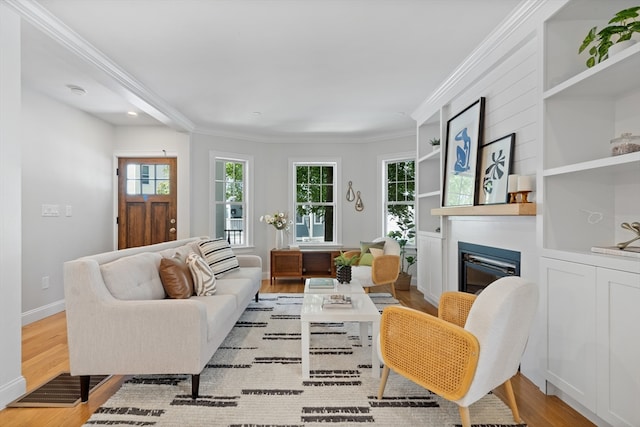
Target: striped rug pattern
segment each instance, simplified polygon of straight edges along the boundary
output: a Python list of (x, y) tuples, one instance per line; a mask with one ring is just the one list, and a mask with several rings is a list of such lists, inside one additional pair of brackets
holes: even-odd
[[(303, 296), (299, 294), (263, 294), (257, 303), (251, 304), (201, 374), (200, 399), (190, 399), (190, 375), (137, 376), (131, 379), (90, 418), (86, 425), (133, 426), (202, 426), (256, 427), (349, 426), (367, 425), (388, 426), (458, 426), (460, 422), (457, 406), (444, 400), (398, 375), (391, 372), (383, 400), (376, 399), (379, 380), (371, 377), (371, 339), (364, 346), (360, 343), (358, 324), (352, 323), (311, 324), (311, 379), (303, 380), (301, 376), (300, 310)], [(469, 408), (474, 426), (514, 426), (510, 411), (496, 396), (490, 394)], [(369, 294), (380, 311), (386, 306), (398, 303), (388, 294)]]

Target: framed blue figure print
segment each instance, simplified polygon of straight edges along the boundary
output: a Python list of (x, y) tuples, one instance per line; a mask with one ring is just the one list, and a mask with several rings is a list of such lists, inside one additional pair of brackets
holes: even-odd
[(513, 152), (515, 141), (515, 133), (510, 134), (488, 143), (480, 148), (480, 164), (478, 176), (479, 183), (478, 200), (478, 205), (497, 204), (503, 204), (508, 202), (508, 177), (511, 173)]
[(482, 97), (476, 101), (447, 122), (447, 133), (445, 153), (444, 174), (442, 198), (442, 207), (473, 205), (475, 200), (475, 193), (477, 188), (476, 179), (476, 168), (479, 156), (479, 148), (483, 142), (483, 126), (485, 102), (486, 98)]

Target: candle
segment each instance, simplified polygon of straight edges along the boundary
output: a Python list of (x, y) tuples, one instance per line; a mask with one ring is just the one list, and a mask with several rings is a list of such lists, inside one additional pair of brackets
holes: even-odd
[(513, 174), (508, 176), (508, 193), (513, 193), (517, 191), (518, 183), (518, 175)]
[(532, 177), (530, 176), (519, 176), (517, 182), (517, 191), (532, 191)]

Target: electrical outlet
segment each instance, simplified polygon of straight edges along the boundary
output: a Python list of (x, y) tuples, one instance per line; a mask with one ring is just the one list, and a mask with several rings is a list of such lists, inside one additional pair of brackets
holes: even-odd
[(71, 217), (73, 214), (73, 210), (71, 205), (66, 205), (66, 213), (65, 211), (66, 217)]
[(42, 277), (42, 289), (48, 289), (49, 287), (49, 276), (46, 276)]

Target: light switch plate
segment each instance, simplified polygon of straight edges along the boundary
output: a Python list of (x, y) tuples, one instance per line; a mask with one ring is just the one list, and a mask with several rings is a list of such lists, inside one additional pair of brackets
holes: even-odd
[(40, 214), (44, 217), (57, 217), (60, 215), (59, 210), (59, 205), (43, 204), (41, 210), (42, 208), (42, 214)]

